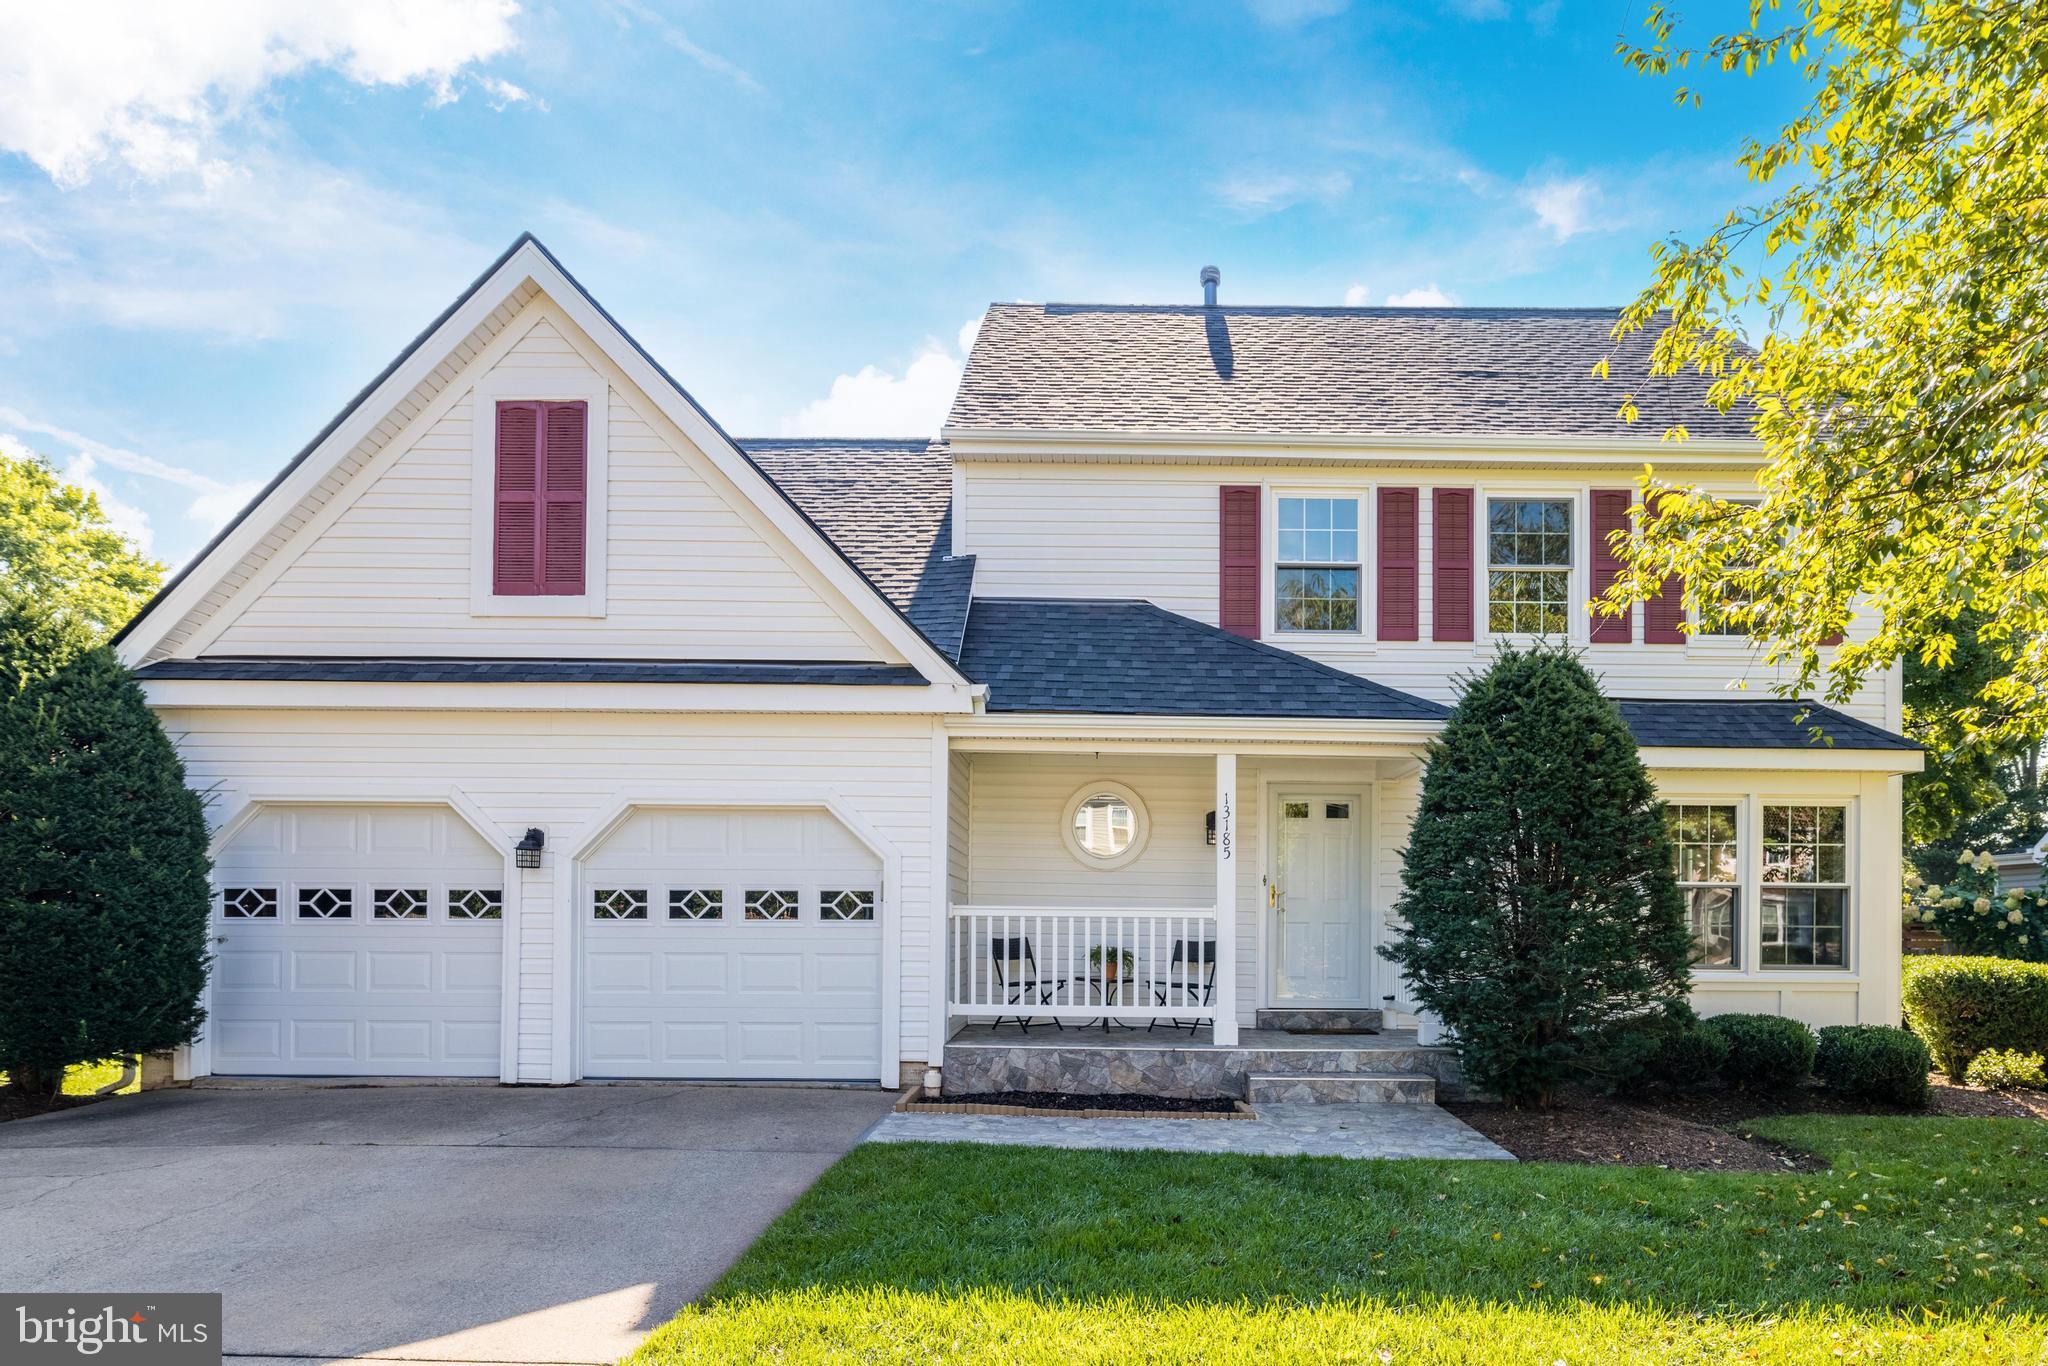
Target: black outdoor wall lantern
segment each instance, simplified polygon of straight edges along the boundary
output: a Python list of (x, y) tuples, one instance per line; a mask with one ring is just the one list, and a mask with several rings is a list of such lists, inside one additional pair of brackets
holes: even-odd
[(545, 840), (544, 832), (538, 828), (529, 828), (515, 847), (515, 866), (522, 869), (536, 869), (540, 867)]

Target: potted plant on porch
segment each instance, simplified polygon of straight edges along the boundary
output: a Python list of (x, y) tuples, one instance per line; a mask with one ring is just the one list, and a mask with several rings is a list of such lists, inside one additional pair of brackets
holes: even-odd
[(1120, 983), (1131, 981), (1136, 958), (1131, 950), (1104, 945), (1098, 945), (1090, 950), (1088, 959), (1092, 973), (1098, 979), (1104, 1001), (1115, 1001)]

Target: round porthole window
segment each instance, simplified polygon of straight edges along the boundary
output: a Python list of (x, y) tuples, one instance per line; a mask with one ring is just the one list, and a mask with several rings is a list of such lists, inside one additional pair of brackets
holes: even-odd
[(1144, 805), (1130, 789), (1117, 783), (1094, 783), (1076, 792), (1067, 805), (1061, 831), (1070, 851), (1086, 866), (1114, 869), (1138, 857), (1150, 832)]

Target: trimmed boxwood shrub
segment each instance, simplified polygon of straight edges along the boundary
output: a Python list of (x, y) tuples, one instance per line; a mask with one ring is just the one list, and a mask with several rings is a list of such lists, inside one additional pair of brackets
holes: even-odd
[(1974, 1057), (1992, 1048), (2048, 1053), (2048, 965), (2001, 958), (1950, 956), (1909, 957), (1902, 985), (1906, 1023), (1928, 1043), (1935, 1061), (1952, 1080), (1963, 1080)]
[(1774, 1015), (1731, 1014), (1712, 1017), (1703, 1026), (1723, 1038), (1728, 1050), (1721, 1067), (1722, 1078), (1729, 1086), (1751, 1090), (1775, 1090), (1797, 1085), (1811, 1073), (1816, 1052), (1815, 1034), (1800, 1021)]
[(1724, 1035), (1699, 1022), (1669, 1034), (1663, 1039), (1654, 1064), (1656, 1080), (1675, 1088), (1689, 1088), (1709, 1085), (1720, 1081), (1728, 1059), (1730, 1046)]
[(1991, 1049), (1979, 1054), (1968, 1066), (1966, 1078), (1970, 1085), (2000, 1090), (2021, 1089), (2048, 1089), (2048, 1070), (2044, 1070), (2044, 1057), (2038, 1053), (2024, 1053), (2014, 1050)]
[(1661, 1012), (1652, 1012), (1611, 1026), (1603, 1032), (1592, 1054), (1598, 1061), (1590, 1068), (1597, 1084), (1610, 1093), (1637, 1093), (1659, 1086), (1681, 1089), (1718, 1083), (1728, 1044), (1718, 1035), (1706, 1029), (1688, 1003), (1676, 1002)]
[(1820, 1030), (1813, 1073), (1827, 1087), (1853, 1097), (1911, 1108), (1925, 1108), (1930, 1092), (1928, 1077), (1932, 1057), (1925, 1042), (1905, 1029), (1874, 1025), (1829, 1026)]

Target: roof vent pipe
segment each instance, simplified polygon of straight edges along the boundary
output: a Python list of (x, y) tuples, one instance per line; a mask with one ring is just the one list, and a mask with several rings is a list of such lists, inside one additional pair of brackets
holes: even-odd
[(1215, 265), (1209, 265), (1202, 268), (1200, 274), (1200, 281), (1203, 287), (1205, 307), (1216, 307), (1218, 303), (1217, 292), (1220, 281), (1220, 271)]

